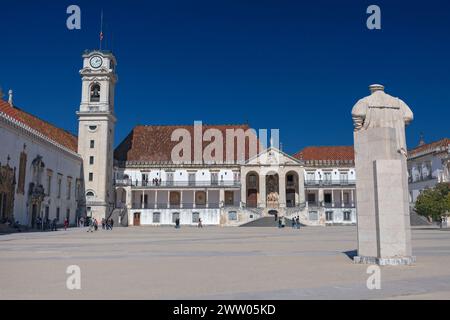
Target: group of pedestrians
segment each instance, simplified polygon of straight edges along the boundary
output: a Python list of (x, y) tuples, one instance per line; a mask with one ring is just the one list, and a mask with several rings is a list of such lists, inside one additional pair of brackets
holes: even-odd
[[(48, 231), (46, 230), (53, 231), (57, 231), (58, 229), (58, 220), (57, 218), (51, 219), (53, 220), (48, 219), (44, 219), (40, 217), (36, 217), (35, 224), (37, 228), (42, 230), (43, 231)], [(64, 231), (65, 229), (66, 231), (69, 226), (69, 220), (66, 218), (63, 223)]]
[(89, 227), (87, 231), (87, 232), (91, 232), (98, 231), (98, 223), (97, 219), (93, 218), (92, 217), (89, 221)]
[(295, 229), (300, 229), (300, 220), (298, 215), (297, 217), (293, 217), (292, 220), (292, 228)]
[[(300, 225), (301, 227), (299, 216), (296, 216), (291, 219), (292, 228), (295, 229), (300, 229)], [(281, 228), (285, 228), (286, 226), (286, 218), (283, 216), (278, 218), (278, 227)]]
[[(180, 229), (180, 218), (177, 217), (175, 220), (175, 229)], [(203, 228), (203, 225), (202, 220), (200, 217), (198, 220), (197, 227), (199, 228)]]
[(102, 220), (102, 229), (105, 230), (111, 230), (113, 229), (114, 221), (114, 220), (110, 218), (106, 220), (104, 217)]

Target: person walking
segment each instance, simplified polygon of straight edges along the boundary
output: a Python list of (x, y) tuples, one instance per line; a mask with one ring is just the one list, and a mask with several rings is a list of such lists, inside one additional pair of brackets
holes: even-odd
[(283, 215), (282, 220), (282, 228), (284, 228), (286, 223), (285, 222), (285, 218)]
[(199, 218), (198, 223), (198, 228), (203, 228), (202, 222), (201, 218)]
[(101, 220), (102, 226), (102, 230), (105, 230), (106, 225), (106, 221), (105, 218), (102, 218), (102, 222)]
[(89, 227), (87, 231), (88, 232), (93, 232), (94, 226), (94, 220), (91, 218), (89, 221)]
[(300, 229), (300, 223), (299, 216), (297, 216), (296, 221), (296, 228), (299, 229)]
[(293, 229), (296, 228), (296, 217), (293, 217), (292, 220), (292, 227)]
[(98, 231), (98, 222), (95, 218), (94, 220), (94, 230), (97, 231)]
[(110, 222), (110, 230), (112, 230), (113, 229), (114, 221), (111, 217)]
[(177, 217), (175, 220), (175, 228), (178, 229), (180, 228), (180, 219)]
[(64, 221), (64, 230), (66, 231), (69, 225), (69, 223), (67, 217)]

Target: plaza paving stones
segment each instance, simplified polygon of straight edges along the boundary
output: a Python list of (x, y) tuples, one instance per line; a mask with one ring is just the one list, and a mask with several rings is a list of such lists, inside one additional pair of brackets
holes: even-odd
[[(168, 227), (130, 227), (89, 233), (84, 229), (73, 229), (49, 233), (20, 233), (0, 236), (0, 299), (423, 299), (450, 299), (450, 233), (429, 227), (413, 228), (413, 254), (417, 256), (417, 263), (412, 266), (381, 267), (381, 290), (367, 290), (366, 282), (369, 276), (366, 265), (353, 264), (350, 258), (357, 246), (356, 227), (306, 227), (301, 229), (209, 227), (201, 229), (185, 227), (178, 230)], [(78, 265), (81, 269), (81, 290), (67, 290), (66, 285), (67, 276), (66, 270), (69, 265)]]

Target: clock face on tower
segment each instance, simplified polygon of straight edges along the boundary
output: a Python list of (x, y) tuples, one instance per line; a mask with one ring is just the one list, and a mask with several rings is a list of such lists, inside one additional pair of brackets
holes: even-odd
[(94, 56), (90, 59), (90, 63), (91, 67), (95, 68), (99, 68), (102, 64), (102, 62), (103, 62), (101, 57), (99, 56)]

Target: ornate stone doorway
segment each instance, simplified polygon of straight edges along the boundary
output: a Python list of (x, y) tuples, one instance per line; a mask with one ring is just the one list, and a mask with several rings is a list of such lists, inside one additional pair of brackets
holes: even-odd
[[(5, 221), (9, 221), (14, 222), (14, 218), (13, 214), (14, 210), (14, 203), (15, 183), (16, 185), (15, 176), (15, 169), (11, 168), (8, 162), (5, 166), (0, 166), (0, 223)], [(9, 162), (9, 156), (8, 159)]]
[(279, 206), (279, 176), (276, 172), (275, 174), (270, 174), (266, 175), (266, 192), (267, 196), (266, 199), (266, 203), (267, 207), (276, 208)]

